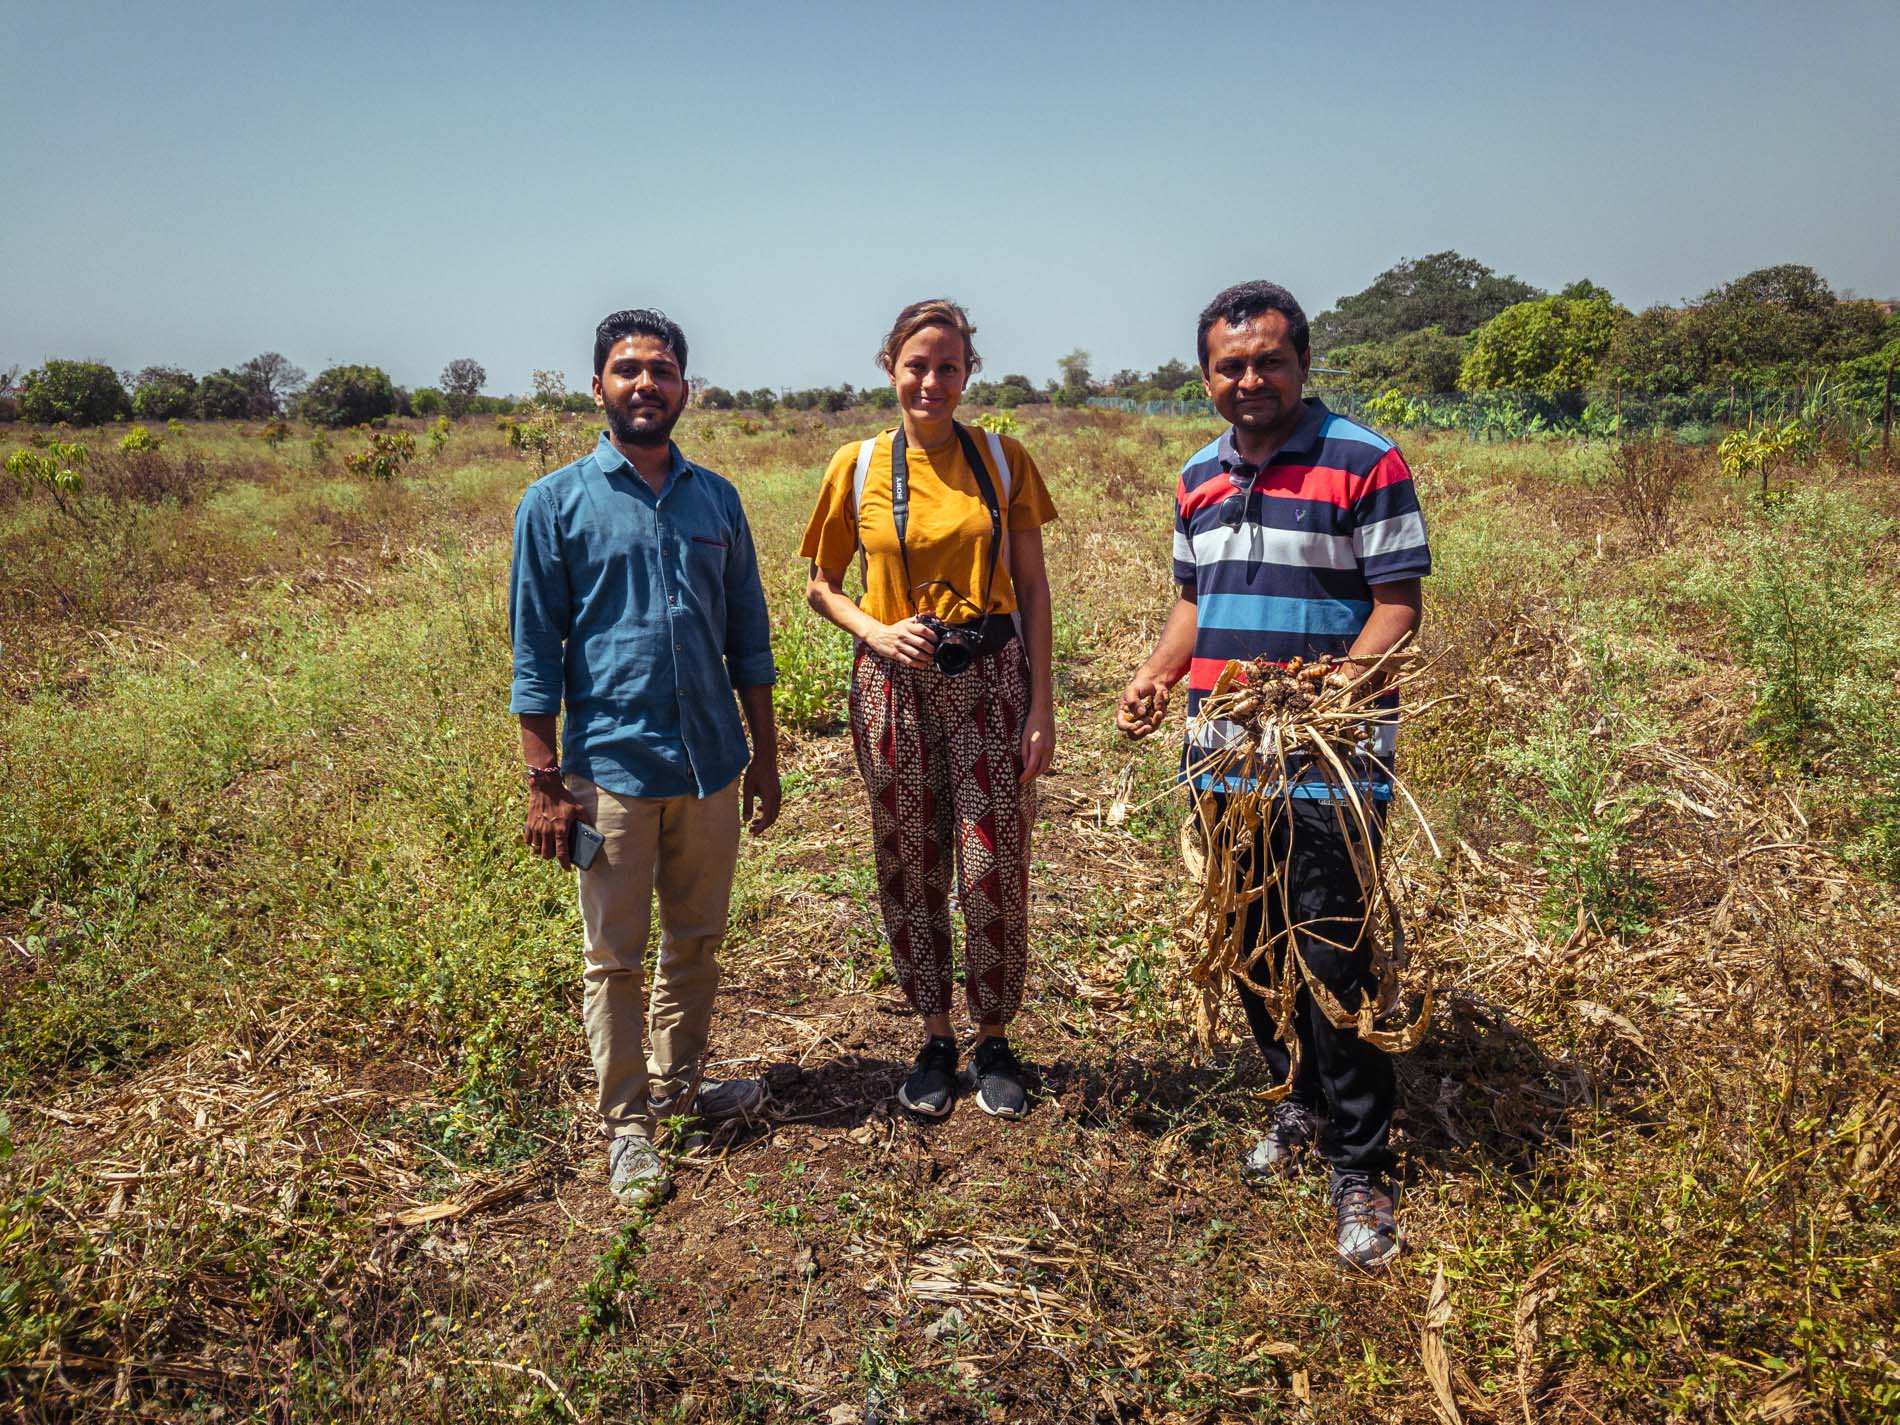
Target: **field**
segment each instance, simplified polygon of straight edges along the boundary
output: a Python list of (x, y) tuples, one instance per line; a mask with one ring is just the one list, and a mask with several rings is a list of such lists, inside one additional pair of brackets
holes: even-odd
[(1166, 613), (1172, 472), (1212, 432), (1190, 421), (1040, 410), (1022, 421), (1063, 515), (1050, 532), (1061, 741), (1037, 828), (1030, 997), (1014, 1038), (1042, 1081), (1036, 1111), (1014, 1126), (964, 1108), (936, 1127), (907, 1122), (890, 1097), (918, 1040), (878, 941), (864, 811), (839, 716), (845, 644), (805, 612), (796, 547), (825, 456), (869, 419), (693, 413), (681, 445), (738, 482), (762, 547), (781, 670), (785, 816), (742, 860), (714, 1036), (715, 1072), (766, 1075), (770, 1121), (719, 1135), (677, 1164), (677, 1195), (650, 1219), (621, 1213), (608, 1195), (578, 1020), (579, 923), (571, 882), (524, 850), (503, 593), (512, 505), (537, 468), (473, 422), (388, 482), (344, 469), (361, 436), (270, 441), (243, 425), (179, 429), (142, 455), (95, 431), (85, 489), (0, 495), (0, 1415), (22, 1420), (363, 1421), (1867, 1421), (1900, 1418), (1900, 731), (1900, 481), (1830, 460), (1732, 481), (1708, 452), (1662, 444), (1408, 442), (1437, 555), (1423, 630), (1431, 690), (1458, 700), (1406, 729), (1403, 762), (1446, 856), (1434, 862), (1411, 821), (1400, 826), (1412, 943), (1440, 989), (1434, 1029), (1400, 1069), (1406, 1255), (1383, 1277), (1335, 1269), (1323, 1174), (1252, 1192), (1235, 1170), (1265, 1116), (1258, 1054), (1238, 1041), (1195, 1063), (1176, 985), (1184, 885), (1168, 747), (1119, 740), (1112, 700)]

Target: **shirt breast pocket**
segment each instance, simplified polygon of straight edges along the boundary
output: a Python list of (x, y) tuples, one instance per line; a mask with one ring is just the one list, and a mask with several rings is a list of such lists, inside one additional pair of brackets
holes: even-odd
[(684, 581), (697, 599), (703, 601), (713, 596), (716, 591), (722, 589), (730, 550), (730, 542), (722, 533), (689, 534), (681, 546)]

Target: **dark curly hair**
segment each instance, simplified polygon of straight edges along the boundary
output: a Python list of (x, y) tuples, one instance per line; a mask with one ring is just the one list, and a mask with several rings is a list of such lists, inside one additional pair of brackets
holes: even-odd
[(1201, 369), (1206, 373), (1208, 360), (1208, 333), (1217, 321), (1224, 321), (1231, 326), (1242, 326), (1268, 311), (1278, 312), (1285, 318), (1296, 353), (1306, 355), (1309, 345), (1309, 324), (1303, 308), (1286, 288), (1268, 281), (1251, 281), (1228, 287), (1219, 293), (1200, 314), (1197, 330), (1197, 352)]
[(686, 372), (688, 351), (686, 338), (679, 325), (662, 312), (652, 309), (628, 309), (615, 312), (604, 318), (597, 326), (594, 347), (594, 373), (596, 377), (602, 375), (608, 355), (618, 341), (633, 335), (648, 335), (660, 341), (674, 356), (683, 376)]

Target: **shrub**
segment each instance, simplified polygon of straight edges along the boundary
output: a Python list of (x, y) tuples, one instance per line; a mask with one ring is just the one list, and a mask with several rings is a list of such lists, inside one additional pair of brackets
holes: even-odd
[(417, 455), (414, 435), (407, 431), (375, 431), (370, 436), (369, 443), (363, 451), (345, 457), (346, 467), (354, 474), (383, 482), (392, 481)]
[(446, 400), (442, 392), (434, 388), (425, 387), (417, 390), (410, 396), (409, 405), (416, 416), (433, 417), (448, 409)]
[(1548, 877), (1541, 903), (1545, 930), (1560, 935), (1591, 928), (1610, 935), (1640, 933), (1652, 899), (1651, 888), (1628, 862), (1636, 819), (1659, 795), (1654, 787), (1626, 782), (1618, 764), (1621, 751), (1643, 739), (1612, 714), (1598, 718), (1593, 726), (1572, 709), (1551, 709), (1523, 742), (1498, 749), (1493, 755), (1504, 768), (1529, 780), (1532, 790), (1508, 798), (1537, 835), (1536, 861)]
[(445, 415), (439, 415), (429, 427), (429, 449), (432, 456), (440, 456), (448, 443), (452, 427), (450, 419)]
[(1766, 425), (1758, 429), (1735, 429), (1721, 440), (1718, 451), (1724, 474), (1737, 478), (1758, 475), (1760, 482), (1758, 495), (1764, 502), (1768, 498), (1770, 475), (1783, 465), (1808, 459), (1813, 451), (1812, 431), (1798, 418), (1778, 426)]
[(1618, 504), (1632, 524), (1640, 541), (1653, 549), (1665, 546), (1672, 531), (1672, 508), (1700, 461), (1697, 452), (1665, 433), (1621, 441), (1615, 446), (1607, 483)]
[(81, 468), (90, 463), (89, 451), (82, 442), (44, 441), (38, 448), (28, 447), (16, 450), (7, 458), (6, 468), (24, 494), (43, 489), (63, 516), (82, 524), (90, 522), (79, 501), (86, 482)]
[(1837, 685), (1850, 673), (1876, 659), (1875, 591), (1868, 586), (1866, 553), (1887, 527), (1851, 501), (1821, 492), (1803, 490), (1762, 511), (1742, 550), (1741, 579), (1727, 599), (1739, 657), (1760, 675), (1752, 724), (1766, 748), (1776, 755), (1803, 762), (1815, 761), (1840, 739), (1831, 717)]
[(154, 436), (144, 425), (134, 425), (119, 443), (120, 452), (127, 455), (154, 453), (160, 450), (163, 443), (161, 439)]
[(357, 365), (343, 365), (330, 368), (319, 374), (300, 398), (300, 413), (313, 424), (335, 428), (359, 425), (396, 413), (398, 405), (395, 387), (388, 375), (379, 368)]
[(23, 380), (19, 404), (22, 418), (42, 424), (98, 425), (130, 415), (130, 402), (117, 373), (104, 363), (55, 359), (28, 373)]
[(280, 419), (274, 419), (265, 425), (260, 433), (261, 437), (269, 448), (276, 450), (289, 438), (291, 431), (288, 423)]

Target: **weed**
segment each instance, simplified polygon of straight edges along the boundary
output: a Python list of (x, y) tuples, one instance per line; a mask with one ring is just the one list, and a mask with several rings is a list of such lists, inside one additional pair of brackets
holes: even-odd
[(1643, 546), (1657, 549), (1666, 545), (1673, 531), (1673, 510), (1697, 468), (1700, 456), (1666, 433), (1619, 441), (1614, 448), (1608, 483), (1617, 502), (1632, 523)]
[(1603, 934), (1626, 935), (1642, 932), (1651, 903), (1651, 887), (1630, 867), (1628, 853), (1636, 819), (1658, 794), (1654, 788), (1629, 781), (1618, 762), (1620, 753), (1643, 738), (1619, 714), (1605, 713), (1590, 727), (1567, 711), (1547, 713), (1520, 742), (1495, 748), (1492, 755), (1501, 767), (1526, 779), (1532, 790), (1512, 798), (1513, 804), (1538, 837), (1535, 858), (1547, 879), (1541, 906), (1546, 931), (1559, 935), (1591, 929)]

